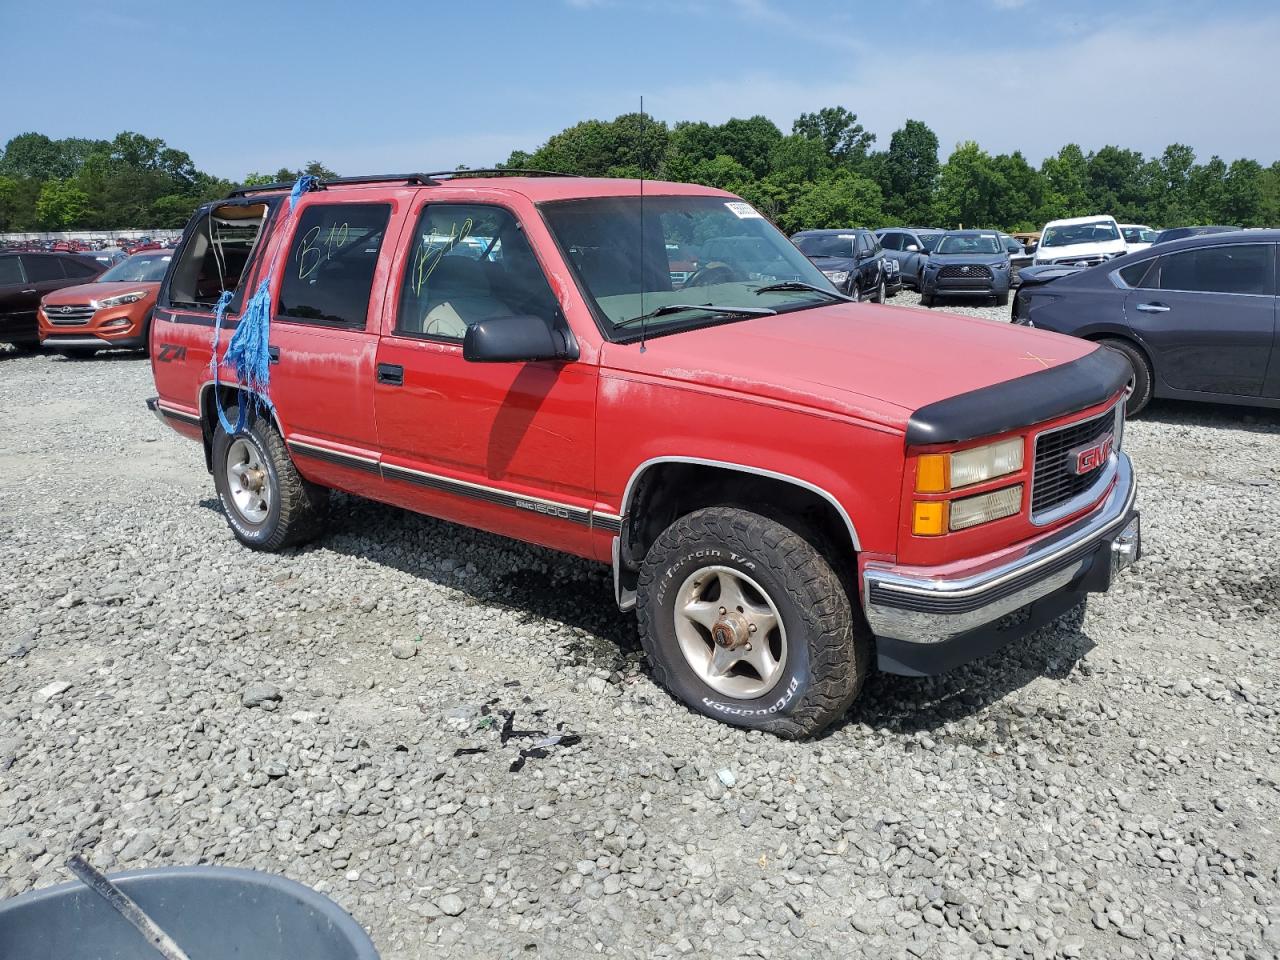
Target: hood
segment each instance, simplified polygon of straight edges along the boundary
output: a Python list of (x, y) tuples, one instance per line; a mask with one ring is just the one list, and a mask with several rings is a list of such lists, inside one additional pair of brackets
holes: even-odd
[(1069, 259), (1074, 256), (1083, 257), (1127, 252), (1126, 242), (1121, 239), (1108, 241), (1046, 246), (1042, 245), (1038, 247), (1035, 255), (1036, 261)]
[(718, 325), (649, 339), (644, 354), (636, 344), (605, 344), (603, 362), (608, 367), (761, 397), (833, 413), (868, 419), (904, 429), (911, 413), (926, 405), (970, 391), (1067, 363), (1099, 348), (1086, 341), (1030, 328), (922, 309), (864, 303), (839, 304)]
[(154, 297), (160, 287), (160, 282), (138, 282), (117, 281), (82, 284), (58, 289), (44, 296), (42, 303), (50, 306), (59, 305), (85, 304), (92, 300), (99, 300), (137, 291), (146, 291), (149, 297)]
[(854, 260), (849, 257), (821, 256), (810, 258), (811, 262), (823, 272), (834, 271), (847, 271), (853, 268)]
[(1008, 260), (1007, 256), (1001, 253), (934, 253), (929, 257), (927, 262), (931, 264), (981, 264), (985, 265), (1002, 264)]

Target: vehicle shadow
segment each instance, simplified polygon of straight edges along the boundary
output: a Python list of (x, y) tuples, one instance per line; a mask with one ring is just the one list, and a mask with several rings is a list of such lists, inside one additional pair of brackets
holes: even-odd
[(1268, 434), (1280, 433), (1280, 409), (1194, 401), (1167, 399), (1155, 399), (1133, 420), (1136, 425), (1145, 421), (1176, 425), (1189, 425), (1219, 427)]
[(874, 672), (869, 676), (859, 697), (844, 718), (821, 735), (823, 739), (838, 735), (852, 725), (862, 725), (878, 733), (909, 736), (921, 732), (933, 732), (974, 714), (981, 713), (1038, 678), (1065, 679), (1096, 645), (1084, 630), (1084, 603), (1026, 637), (1014, 641), (990, 656), (940, 676), (912, 678)]
[(136, 350), (122, 350), (103, 349), (90, 356), (80, 357), (70, 357), (51, 351), (38, 351), (48, 355), (51, 360), (56, 363), (86, 364), (97, 362), (112, 362), (129, 360), (138, 361), (147, 361), (147, 356)]
[[(416, 579), (461, 593), (463, 603), (502, 607), (527, 618), (574, 629), (576, 638), (570, 652), (585, 664), (617, 671), (641, 655), (635, 616), (618, 611), (613, 601), (611, 574), (603, 565), (345, 494), (333, 494), (329, 532), (322, 539), (297, 551), (327, 550), (400, 571)], [(989, 657), (938, 677), (910, 678), (872, 672), (851, 711), (821, 736), (849, 735), (854, 725), (885, 734), (905, 735), (934, 730), (984, 710), (1039, 677), (1066, 678), (1095, 644), (1083, 630), (1083, 605)], [(222, 513), (217, 498), (200, 500), (201, 507)]]

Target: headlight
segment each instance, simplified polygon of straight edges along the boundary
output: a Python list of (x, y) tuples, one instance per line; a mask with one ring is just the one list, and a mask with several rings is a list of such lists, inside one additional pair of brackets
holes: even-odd
[(924, 454), (917, 459), (916, 490), (923, 493), (943, 493), (1017, 472), (1022, 469), (1024, 460), (1024, 441), (1020, 436), (1006, 440), (949, 454)]
[(834, 283), (839, 284), (846, 282), (849, 276), (849, 271), (834, 271), (824, 274), (828, 279)]
[(90, 304), (95, 310), (113, 307), (139, 301), (146, 296), (146, 291), (136, 291), (99, 300), (91, 300)]
[(1020, 511), (1024, 486), (1020, 484), (985, 494), (951, 501), (949, 530), (957, 531), (1014, 515)]

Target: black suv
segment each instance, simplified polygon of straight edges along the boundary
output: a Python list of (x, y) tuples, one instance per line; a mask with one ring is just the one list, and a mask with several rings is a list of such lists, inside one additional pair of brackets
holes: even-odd
[(823, 273), (839, 290), (859, 300), (868, 299), (881, 303), (885, 302), (887, 279), (884, 254), (879, 240), (873, 232), (864, 228), (808, 230), (796, 233), (791, 238), (796, 245)]
[(107, 269), (105, 265), (75, 254), (31, 252), (0, 253), (0, 342), (8, 342), (24, 347), (38, 347), (37, 309), (43, 296), (62, 287), (87, 283)]

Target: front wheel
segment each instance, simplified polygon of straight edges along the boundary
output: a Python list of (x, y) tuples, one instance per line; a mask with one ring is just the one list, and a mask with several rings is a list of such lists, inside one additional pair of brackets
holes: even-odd
[(218, 423), (213, 440), (213, 470), (216, 489), (232, 532), (244, 544), (255, 549), (274, 551), (309, 540), (322, 531), (328, 491), (305, 481), (298, 473), (279, 434), (270, 420), (259, 413), (243, 431), (229, 435)]
[(934, 295), (929, 293), (922, 292), (920, 298), (920, 305), (924, 307), (932, 307), (934, 300)]
[(881, 278), (876, 291), (872, 298), (874, 302), (883, 304), (886, 299), (886, 282)]
[(1007, 292), (995, 294), (995, 304), (1002, 307), (1009, 305), (1009, 293)]
[(860, 690), (871, 660), (871, 639), (868, 629), (854, 610), (847, 591), (826, 559), (806, 540), (781, 523), (738, 508), (716, 507), (698, 510), (675, 521), (654, 543), (641, 565), (637, 602), (640, 636), (657, 680), (692, 709), (733, 725), (763, 730), (788, 739), (814, 735), (844, 714)]

